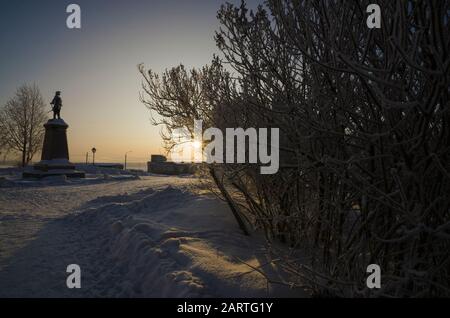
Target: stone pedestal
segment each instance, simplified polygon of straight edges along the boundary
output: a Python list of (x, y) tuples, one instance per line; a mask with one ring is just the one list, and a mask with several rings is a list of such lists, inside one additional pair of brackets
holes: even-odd
[(40, 162), (34, 165), (32, 170), (25, 171), (22, 176), (25, 178), (41, 178), (49, 176), (65, 175), (70, 178), (84, 178), (86, 173), (75, 170), (75, 166), (69, 160), (69, 156), (67, 138), (67, 133), (66, 133), (68, 126), (62, 119), (51, 119), (44, 125), (45, 129), (45, 134), (41, 160)]

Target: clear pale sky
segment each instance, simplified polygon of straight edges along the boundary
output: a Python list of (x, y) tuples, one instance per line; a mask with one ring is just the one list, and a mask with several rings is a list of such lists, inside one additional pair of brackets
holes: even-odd
[[(97, 161), (122, 162), (124, 153), (131, 150), (128, 161), (139, 162), (147, 161), (150, 154), (163, 153), (162, 142), (159, 134), (160, 128), (152, 126), (149, 119), (149, 112), (139, 100), (141, 80), (136, 64), (144, 63), (146, 67), (158, 72), (182, 63), (190, 67), (199, 67), (209, 62), (216, 51), (213, 35), (218, 26), (216, 14), (223, 0), (74, 0), (70, 1), (54, 0), (40, 0), (14, 1), (2, 1), (0, 9), (0, 104), (4, 104), (21, 84), (38, 84), (46, 102), (50, 102), (56, 90), (62, 90), (63, 105), (62, 116), (70, 126), (68, 131), (71, 162), (84, 161), (85, 153), (95, 146), (97, 150)], [(81, 6), (82, 30), (71, 30), (66, 27), (66, 6), (74, 2)], [(258, 0), (251, 2), (254, 8)], [(238, 0), (229, 2), (239, 4)]]

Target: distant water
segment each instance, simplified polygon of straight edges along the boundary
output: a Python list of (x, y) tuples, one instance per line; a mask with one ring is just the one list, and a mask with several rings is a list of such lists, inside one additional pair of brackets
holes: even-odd
[[(147, 171), (147, 163), (145, 162), (133, 162), (131, 163), (127, 163), (127, 169), (131, 169)], [(17, 165), (11, 164), (0, 164), (0, 169), (3, 168), (8, 168), (17, 167)]]
[[(132, 163), (127, 163), (127, 169), (133, 169), (138, 170), (147, 171), (147, 163), (145, 162), (130, 162)], [(0, 164), (0, 169), (4, 168), (8, 168), (17, 167), (17, 165), (11, 164)]]
[[(131, 162), (127, 163), (127, 169), (131, 169), (138, 170), (147, 171), (147, 163), (145, 162)], [(97, 164), (105, 164), (106, 162), (100, 162), (97, 162)], [(113, 164), (118, 162), (108, 162), (112, 164)], [(123, 162), (119, 162), (119, 163), (123, 165), (124, 164)], [(84, 164), (84, 162), (82, 162), (78, 164)], [(75, 162), (76, 165), (79, 162)]]
[(16, 165), (8, 164), (0, 164), (0, 169), (5, 168), (10, 168), (17, 167)]

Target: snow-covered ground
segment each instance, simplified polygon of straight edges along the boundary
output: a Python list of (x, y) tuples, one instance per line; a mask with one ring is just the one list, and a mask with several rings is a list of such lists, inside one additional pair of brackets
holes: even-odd
[[(191, 190), (195, 178), (185, 177), (110, 175), (90, 175), (84, 180), (66, 180), (62, 178), (52, 178), (45, 181), (21, 181), (13, 171), (1, 170), (0, 175), (0, 296), (7, 297), (224, 297), (306, 296), (302, 291), (290, 290), (284, 286), (268, 284), (263, 275), (252, 269), (257, 268), (274, 280), (279, 280), (281, 275), (277, 267), (270, 263), (263, 240), (255, 234), (250, 237), (242, 235), (226, 204), (211, 196), (195, 194)], [(78, 264), (81, 268), (81, 289), (67, 289), (66, 284), (66, 269), (68, 264)]]

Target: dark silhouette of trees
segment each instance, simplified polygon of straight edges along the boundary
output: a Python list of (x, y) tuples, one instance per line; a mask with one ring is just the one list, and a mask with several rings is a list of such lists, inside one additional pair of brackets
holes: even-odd
[(4, 160), (6, 160), (6, 157), (9, 151), (8, 143), (7, 143), (5, 131), (4, 124), (0, 115), (0, 158)]
[(17, 152), (21, 154), (21, 162), (22, 166), (26, 166), (33, 158), (36, 153), (41, 149), (44, 133), (44, 125), (47, 119), (44, 102), (40, 92), (36, 85), (33, 86), (23, 85), (17, 91), (14, 97), (5, 104), (0, 111), (0, 118), (3, 140), (8, 149)]

